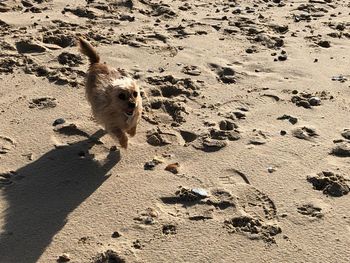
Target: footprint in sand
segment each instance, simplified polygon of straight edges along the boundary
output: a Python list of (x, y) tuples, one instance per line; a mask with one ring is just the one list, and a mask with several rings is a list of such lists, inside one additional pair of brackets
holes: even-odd
[(174, 196), (166, 197), (161, 197), (162, 202), (161, 209), (169, 215), (195, 221), (215, 220), (220, 224), (223, 223), (230, 233), (241, 233), (252, 239), (258, 239), (268, 243), (275, 243), (275, 236), (282, 231), (278, 224), (276, 207), (273, 201), (265, 194), (251, 185), (247, 176), (242, 172), (235, 170), (228, 170), (228, 175), (219, 177), (222, 184), (222, 188), (213, 188), (209, 191), (199, 188), (194, 188), (180, 187)]
[(308, 216), (314, 218), (322, 218), (324, 215), (322, 211), (322, 208), (314, 205), (312, 204), (304, 204), (306, 205), (302, 205), (298, 207), (297, 208), (297, 212), (303, 215)]
[(4, 155), (11, 151), (11, 150), (15, 148), (15, 142), (12, 138), (0, 135), (0, 159), (2, 154), (3, 155)]
[(118, 253), (113, 250), (111, 250), (109, 249), (104, 252), (100, 253), (93, 258), (91, 262), (94, 263), (124, 263), (126, 262), (124, 258), (121, 257)]
[(153, 146), (177, 145), (184, 145), (185, 141), (182, 138), (180, 134), (169, 129), (156, 127), (158, 128), (156, 129), (152, 129), (148, 131), (146, 135), (147, 139), (147, 143)]
[(224, 66), (219, 65), (214, 63), (209, 63), (209, 68), (216, 73), (218, 80), (226, 84), (231, 84), (236, 83), (236, 78), (235, 74), (236, 74), (235, 70), (230, 67)]
[(186, 65), (188, 66), (184, 66), (184, 68), (182, 70), (183, 73), (188, 75), (195, 76), (199, 76), (201, 73), (201, 71), (198, 66), (192, 65)]
[(233, 197), (230, 195), (226, 195), (225, 193), (215, 189), (210, 196), (209, 192), (207, 190), (200, 188), (194, 188), (184, 187), (180, 186), (173, 196), (160, 197), (162, 202), (159, 206), (160, 210), (166, 214), (174, 217), (186, 219), (192, 221), (202, 221), (216, 219), (218, 218), (217, 211), (224, 210), (228, 209), (233, 211), (235, 208)]
[(134, 218), (134, 221), (140, 224), (149, 225), (153, 225), (157, 223), (158, 213), (155, 209), (151, 208), (148, 208), (144, 210), (146, 211), (142, 211), (138, 216)]
[(55, 98), (47, 97), (41, 97), (43, 98), (38, 98), (32, 99), (30, 103), (29, 104), (29, 108), (45, 109), (49, 108), (53, 108), (57, 106), (57, 103)]
[(248, 144), (253, 145), (262, 145), (267, 143), (268, 141), (269, 135), (267, 135), (267, 133), (260, 130), (258, 130), (254, 129), (251, 134), (249, 139)]
[(296, 90), (293, 94), (296, 94), (291, 97), (291, 102), (295, 104), (295, 105), (299, 107), (303, 107), (309, 109), (316, 106), (320, 106), (322, 104), (322, 100), (332, 100), (334, 97), (327, 92), (325, 91), (317, 92), (312, 94), (307, 92), (302, 92), (298, 93)]
[[(73, 31), (69, 30), (72, 28), (70, 28), (66, 31), (61, 29), (49, 30), (43, 33), (43, 43), (54, 46), (57, 46), (57, 48), (65, 48), (70, 46), (74, 46), (75, 42), (75, 37), (70, 33)], [(60, 28), (64, 28), (64, 26), (68, 26), (69, 25), (61, 24), (65, 22), (58, 20), (57, 19), (57, 23), (61, 23)]]
[(274, 243), (276, 242), (274, 237), (282, 231), (278, 224), (276, 207), (273, 201), (264, 193), (250, 184), (248, 177), (243, 173), (237, 170), (229, 170), (230, 175), (222, 176), (219, 178), (225, 188), (231, 190), (232, 195), (234, 195), (237, 201), (236, 202), (237, 213), (229, 216), (227, 215), (224, 223), (230, 233), (240, 233), (245, 235), (249, 238), (262, 240), (267, 243)]
[[(162, 122), (168, 123), (170, 122), (172, 126), (179, 126), (185, 122), (186, 122), (186, 116), (189, 115), (189, 107), (185, 103), (188, 98), (198, 97), (200, 88), (194, 81), (189, 78), (184, 78), (182, 79), (176, 78), (171, 75), (161, 76), (147, 77), (146, 82), (151, 86), (148, 92), (152, 97), (152, 99), (146, 100), (145, 107), (146, 108), (150, 107), (153, 111), (156, 120), (162, 119)], [(146, 121), (155, 122), (146, 114), (142, 115)]]
[(326, 195), (328, 195), (336, 197), (340, 197), (349, 193), (350, 191), (350, 187), (347, 182), (348, 180), (347, 180), (341, 175), (336, 174), (330, 171), (323, 171), (321, 172), (316, 175), (308, 176), (306, 180), (312, 184), (314, 189), (317, 190), (321, 191)]
[(67, 65), (71, 67), (76, 67), (80, 65), (81, 64), (83, 64), (83, 61), (82, 56), (67, 52), (62, 52), (58, 57), (58, 62), (63, 65)]
[(227, 170), (231, 174), (218, 177), (225, 189), (232, 188), (232, 193), (236, 196), (238, 201), (238, 205), (242, 207), (245, 212), (262, 220), (269, 220), (276, 219), (277, 215), (277, 210), (273, 201), (265, 194), (250, 184), (249, 179), (245, 174), (237, 170), (233, 169), (234, 170)]
[(314, 138), (319, 136), (314, 128), (312, 128), (304, 126), (304, 127), (297, 128), (292, 131), (292, 135), (297, 138), (300, 139), (311, 141)]
[(215, 152), (220, 150), (228, 145), (228, 141), (236, 141), (241, 139), (241, 133), (235, 128), (237, 127), (233, 122), (227, 121), (221, 121), (219, 124), (219, 129), (213, 128), (209, 128), (207, 133), (205, 133), (198, 137), (198, 139), (193, 143), (193, 147), (198, 150), (201, 150), (205, 152)]

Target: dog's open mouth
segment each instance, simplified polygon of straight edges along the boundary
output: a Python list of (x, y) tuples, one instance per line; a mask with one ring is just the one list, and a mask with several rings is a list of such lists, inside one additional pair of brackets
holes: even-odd
[(134, 113), (134, 109), (127, 109), (125, 110), (125, 114), (127, 117), (131, 117)]

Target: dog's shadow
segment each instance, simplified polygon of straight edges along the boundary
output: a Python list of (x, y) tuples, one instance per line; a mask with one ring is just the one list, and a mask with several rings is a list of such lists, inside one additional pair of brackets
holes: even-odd
[(67, 216), (95, 191), (108, 177), (108, 172), (120, 159), (120, 154), (116, 151), (108, 153), (104, 163), (100, 163), (90, 156), (86, 157), (78, 156), (89, 151), (99, 141), (91, 137), (85, 140), (77, 142), (61, 149), (55, 149), (47, 153), (35, 161), (13, 172), (8, 174), (6, 184), (2, 184), (1, 198), (5, 200), (6, 206), (0, 213), (0, 220), (4, 226), (0, 231), (0, 262), (9, 263), (14, 262), (18, 263), (23, 262), (27, 263), (36, 262), (50, 243), (57, 232), (61, 230), (67, 220)]

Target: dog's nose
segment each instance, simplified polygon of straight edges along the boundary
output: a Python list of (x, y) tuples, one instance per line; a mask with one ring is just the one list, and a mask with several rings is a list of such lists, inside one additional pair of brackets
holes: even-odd
[(135, 102), (129, 102), (128, 105), (129, 108), (135, 108), (136, 106)]

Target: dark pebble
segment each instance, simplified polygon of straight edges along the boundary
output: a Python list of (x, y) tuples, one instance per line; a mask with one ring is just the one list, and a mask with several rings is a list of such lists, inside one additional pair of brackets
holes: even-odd
[(323, 41), (319, 41), (317, 44), (322, 47), (325, 48), (330, 48), (331, 46), (329, 41), (321, 40)]
[(64, 262), (69, 262), (70, 260), (69, 255), (65, 254), (64, 254), (60, 256), (59, 256), (57, 260), (57, 262), (61, 263)]
[(113, 233), (111, 237), (113, 238), (117, 238), (121, 237), (121, 234), (117, 231), (113, 232)]
[(281, 61), (286, 61), (287, 59), (287, 55), (280, 55), (279, 57), (278, 55), (278, 60)]
[(54, 126), (65, 123), (65, 120), (63, 118), (59, 118), (57, 119), (53, 122), (53, 126)]
[(150, 162), (146, 162), (144, 165), (144, 169), (147, 170), (154, 170), (156, 165), (153, 161), (148, 161)]
[(350, 140), (350, 130), (348, 129), (344, 129), (344, 130), (341, 134), (344, 138)]
[(243, 113), (238, 111), (232, 113), (234, 114), (236, 118), (241, 119), (243, 119), (247, 116)]
[(235, 130), (233, 129), (238, 128), (238, 126), (234, 123), (230, 121), (224, 120), (223, 120), (219, 122), (219, 126), (220, 130)]
[(311, 97), (309, 100), (310, 105), (313, 106), (317, 106), (321, 104), (321, 99), (317, 97)]
[(185, 141), (187, 143), (191, 142), (197, 139), (198, 137), (198, 135), (190, 131), (182, 130), (181, 129), (180, 133), (182, 137)]
[(305, 108), (311, 108), (311, 106), (309, 102), (304, 100), (300, 100), (302, 101), (297, 102), (297, 106), (301, 106)]

